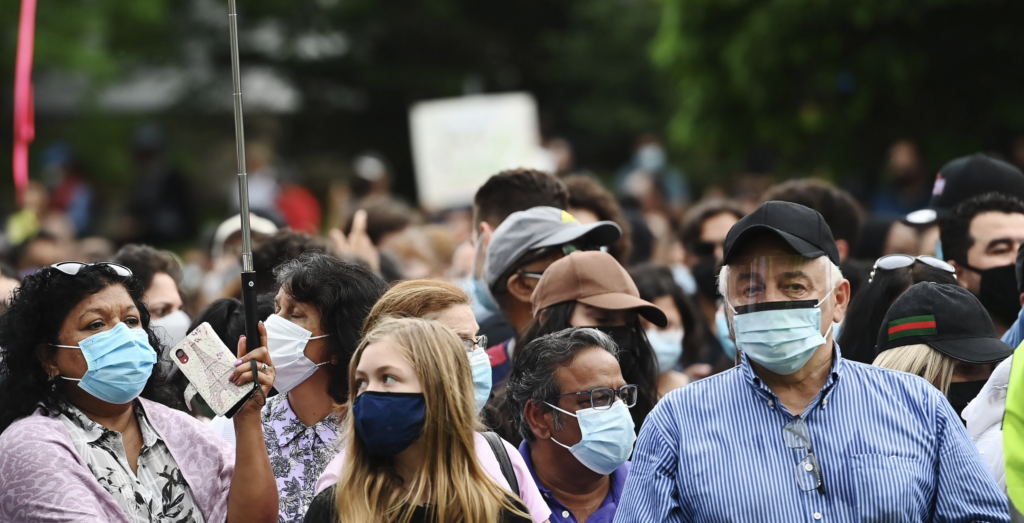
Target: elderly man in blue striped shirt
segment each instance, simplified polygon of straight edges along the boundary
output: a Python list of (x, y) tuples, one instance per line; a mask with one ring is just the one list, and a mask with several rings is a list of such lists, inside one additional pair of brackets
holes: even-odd
[(661, 401), (643, 425), (615, 523), (648, 522), (1009, 522), (1006, 498), (992, 480), (960, 420), (938, 389), (919, 377), (844, 360), (832, 339), (832, 323), (843, 320), (851, 288), (838, 269), (839, 255), (831, 232), (818, 212), (796, 204), (771, 201), (738, 222), (728, 233), (719, 284), (731, 329), (741, 353), (738, 367), (674, 391)]

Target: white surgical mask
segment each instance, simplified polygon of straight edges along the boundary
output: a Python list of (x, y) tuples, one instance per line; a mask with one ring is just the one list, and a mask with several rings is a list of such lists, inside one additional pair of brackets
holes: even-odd
[(303, 352), (309, 340), (323, 338), (329, 335), (312, 337), (312, 332), (305, 329), (283, 318), (277, 314), (273, 314), (264, 322), (267, 332), (268, 349), (276, 371), (274, 386), (280, 394), (285, 394), (311, 376), (319, 366), (325, 365), (327, 362), (317, 364), (308, 359)]
[(161, 318), (152, 320), (151, 325), (153, 332), (159, 337), (167, 349), (173, 348), (185, 338), (191, 324), (191, 320), (186, 312), (179, 310), (165, 316)]

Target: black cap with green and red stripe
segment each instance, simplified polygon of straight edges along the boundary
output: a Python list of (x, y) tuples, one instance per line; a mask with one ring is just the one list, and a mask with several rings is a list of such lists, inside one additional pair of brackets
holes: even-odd
[(1013, 349), (998, 339), (992, 320), (984, 307), (974, 295), (959, 285), (922, 282), (911, 287), (896, 299), (886, 314), (879, 334), (877, 349), (879, 353), (889, 349), (910, 345), (925, 344), (954, 359), (970, 363), (991, 363), (1000, 361), (1013, 353)]

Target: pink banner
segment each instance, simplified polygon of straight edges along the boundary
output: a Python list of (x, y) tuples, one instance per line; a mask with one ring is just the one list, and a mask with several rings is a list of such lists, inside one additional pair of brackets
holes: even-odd
[(29, 180), (29, 145), (35, 137), (34, 118), (34, 104), (31, 77), (34, 43), (35, 16), (37, 0), (23, 0), (22, 4), (19, 28), (15, 75), (13, 167), (14, 181), (19, 203)]

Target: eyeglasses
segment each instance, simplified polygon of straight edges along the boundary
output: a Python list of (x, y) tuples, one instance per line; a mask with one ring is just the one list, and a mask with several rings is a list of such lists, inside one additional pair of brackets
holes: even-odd
[(948, 263), (936, 257), (927, 255), (917, 256), (912, 256), (904, 254), (891, 254), (877, 259), (869, 276), (869, 283), (874, 279), (875, 275), (878, 270), (893, 270), (910, 267), (916, 262), (924, 263), (929, 266), (949, 273), (956, 277), (956, 271), (954, 267)]
[(475, 338), (463, 339), (461, 340), (465, 347), (468, 352), (472, 352), (478, 347), (486, 350), (488, 347), (487, 343), (488, 339), (486, 335), (482, 335)]
[(803, 491), (817, 490), (824, 495), (823, 477), (820, 466), (811, 448), (810, 439), (807, 427), (803, 419), (796, 417), (783, 427), (783, 437), (788, 447), (795, 450), (806, 449), (807, 453), (796, 466), (795, 474), (798, 485)]
[(111, 268), (118, 276), (125, 277), (132, 277), (134, 273), (127, 267), (120, 264), (108, 262), (104, 262), (92, 264), (88, 263), (73, 261), (66, 261), (51, 265), (50, 267), (68, 275), (75, 276), (84, 268), (90, 266), (105, 266)]
[(617, 390), (610, 388), (597, 388), (585, 391), (578, 392), (559, 395), (552, 398), (555, 402), (561, 397), (574, 396), (589, 395), (591, 408), (598, 410), (605, 410), (611, 408), (616, 398), (624, 402), (627, 408), (631, 408), (636, 404), (638, 396), (638, 389), (637, 385), (625, 385)]

